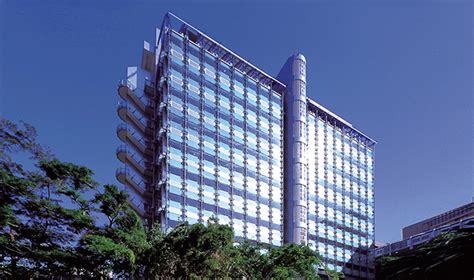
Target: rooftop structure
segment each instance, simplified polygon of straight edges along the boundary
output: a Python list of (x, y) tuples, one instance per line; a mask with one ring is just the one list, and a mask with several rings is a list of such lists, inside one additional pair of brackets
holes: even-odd
[(392, 243), (386, 244), (375, 249), (374, 254), (376, 258), (378, 257), (397, 254), (397, 253), (406, 251), (411, 250), (416, 247), (428, 242), (431, 240), (444, 233), (451, 232), (467, 230), (474, 231), (474, 216), (470, 216), (450, 223), (430, 230), (414, 235), (402, 240)]
[(468, 217), (474, 216), (474, 201), (469, 203), (435, 216), (416, 223), (403, 228), (402, 231), (402, 238), (406, 239), (424, 232), (426, 232), (439, 227), (459, 221)]

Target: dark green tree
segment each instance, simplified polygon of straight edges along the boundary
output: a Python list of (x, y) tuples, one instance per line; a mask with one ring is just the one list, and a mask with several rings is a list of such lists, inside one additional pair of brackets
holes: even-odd
[(474, 269), (472, 265), (474, 258), (474, 232), (471, 228), (463, 231), (445, 233), (424, 244), (417, 247), (412, 250), (405, 251), (392, 256), (386, 256), (377, 258), (376, 263), (376, 273), (377, 279), (474, 279)]
[(219, 225), (216, 221), (211, 219), (207, 226), (202, 224), (193, 224), (183, 223), (179, 225), (166, 234), (154, 233), (155, 238), (151, 242), (149, 251), (145, 254), (148, 255), (146, 271), (147, 277), (152, 278), (168, 277), (175, 278), (191, 278), (228, 277), (232, 267), (230, 263), (233, 261), (230, 254), (230, 250), (233, 245), (233, 233), (230, 227), (226, 225)]
[(320, 260), (319, 256), (307, 246), (290, 244), (272, 248), (246, 242), (239, 244), (235, 243), (232, 229), (227, 225), (222, 225), (212, 217), (207, 225), (183, 223), (165, 233), (156, 225), (148, 231), (143, 222), (129, 206), (127, 193), (112, 185), (99, 186), (92, 178), (93, 173), (89, 168), (57, 160), (43, 147), (36, 143), (36, 130), (25, 123), (20, 127), (5, 119), (0, 119), (0, 278), (16, 278), (23, 279), (60, 277), (79, 277), (83, 279), (108, 279), (112, 277), (127, 279), (243, 279), (316, 279)]
[(140, 264), (144, 253), (149, 247), (146, 230), (142, 222), (136, 213), (128, 206), (127, 202), (128, 194), (124, 191), (119, 190), (116, 186), (110, 185), (106, 185), (103, 192), (96, 195), (93, 201), (98, 205), (98, 211), (105, 217), (106, 221), (104, 226), (94, 228), (85, 233), (80, 240), (78, 251), (86, 261), (87, 266), (85, 270), (89, 277), (106, 277), (112, 273), (116, 276), (130, 278), (135, 275), (140, 275)]
[(283, 246), (270, 249), (268, 256), (269, 261), (265, 270), (267, 273), (264, 278), (279, 279), (294, 279), (298, 278), (311, 279), (318, 279), (318, 267), (320, 264), (320, 256), (307, 246), (306, 245), (284, 244)]
[[(18, 277), (22, 278), (43, 277), (54, 274), (58, 275), (74, 273), (78, 267), (74, 264), (80, 262), (74, 251), (75, 245), (83, 232), (93, 227), (93, 220), (90, 216), (90, 205), (81, 193), (96, 188), (96, 183), (91, 179), (92, 173), (89, 169), (69, 163), (64, 163), (50, 157), (40, 145), (36, 144), (36, 132), (33, 127), (24, 123), (22, 128), (5, 119), (0, 119), (0, 270), (0, 277)], [(19, 161), (21, 157), (30, 159), (35, 167), (27, 171)]]
[(248, 242), (243, 242), (233, 247), (233, 252), (235, 265), (233, 267), (232, 271), (232, 275), (236, 275), (240, 278), (255, 279), (263, 279), (267, 272), (266, 269), (269, 265), (268, 248), (265, 248), (259, 244), (252, 244)]
[[(142, 252), (148, 248), (147, 233), (140, 219), (127, 205), (127, 194), (116, 187), (111, 185), (104, 186), (99, 193), (97, 184), (92, 178), (93, 172), (85, 167), (59, 161), (51, 156), (47, 150), (36, 142), (36, 130), (28, 124), (17, 125), (5, 119), (0, 119), (0, 278), (17, 278), (21, 279), (40, 278), (55, 276), (80, 276), (84, 278), (109, 278), (111, 274), (127, 277), (137, 273), (137, 260), (142, 256)], [(93, 218), (97, 215), (107, 221), (103, 224), (100, 219)]]

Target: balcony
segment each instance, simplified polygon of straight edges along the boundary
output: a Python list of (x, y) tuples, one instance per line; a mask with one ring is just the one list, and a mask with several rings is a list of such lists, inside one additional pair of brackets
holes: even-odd
[(140, 97), (135, 94), (135, 91), (131, 90), (130, 87), (122, 82), (119, 86), (118, 89), (118, 93), (121, 98), (126, 101), (130, 101), (134, 106), (140, 110), (143, 115), (152, 116), (153, 112), (153, 103), (148, 100), (144, 97)]
[(139, 193), (143, 196), (150, 196), (151, 194), (147, 189), (147, 183), (141, 178), (137, 178), (137, 176), (132, 174), (128, 168), (118, 168), (116, 171), (116, 177), (119, 182), (123, 184), (133, 188)]
[(132, 129), (126, 125), (125, 124), (121, 124), (117, 126), (116, 132), (118, 137), (122, 142), (131, 144), (131, 145), (145, 157), (151, 157), (152, 155), (152, 151), (149, 146), (149, 145), (145, 140), (142, 135)]
[(127, 199), (127, 202), (132, 209), (141, 217), (145, 217), (146, 213), (144, 207), (145, 206), (141, 203), (136, 203), (136, 202), (129, 199)]
[(147, 167), (148, 163), (147, 165), (144, 160), (139, 158), (135, 153), (131, 153), (127, 147), (123, 145), (118, 147), (116, 151), (116, 155), (119, 160), (135, 170), (135, 171), (140, 174), (144, 176), (143, 177), (147, 176), (148, 177), (152, 175), (152, 173)]
[(138, 131), (144, 135), (147, 134), (152, 134), (152, 127), (151, 129), (152, 123), (148, 118), (144, 116), (140, 116), (138, 112), (134, 109), (126, 102), (120, 101), (117, 107), (117, 112), (121, 120), (128, 124), (130, 124)]

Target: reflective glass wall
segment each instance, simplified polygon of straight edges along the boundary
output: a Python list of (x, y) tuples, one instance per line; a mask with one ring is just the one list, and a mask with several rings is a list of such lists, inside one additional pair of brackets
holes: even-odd
[(326, 114), (311, 110), (308, 114), (308, 216), (308, 244), (322, 255), (329, 268), (338, 270), (351, 275), (369, 277), (373, 271), (373, 266), (369, 260), (368, 248), (374, 243), (374, 195), (373, 191), (374, 155), (373, 147), (369, 147), (366, 141), (361, 141), (359, 136), (348, 127), (327, 118)]
[(275, 245), (282, 244), (282, 198), (283, 178), (282, 169), (283, 149), (282, 145), (283, 133), (282, 126), (283, 116), (282, 95), (253, 80), (174, 31), (168, 31), (165, 50), (168, 57), (166, 76), (168, 81), (164, 94), (164, 102), (167, 109), (166, 121), (161, 122), (167, 129), (167, 137), (164, 141), (167, 162), (166, 187), (163, 200), (166, 217), (160, 222), (166, 227), (174, 227), (182, 220), (191, 223), (205, 223), (212, 215), (219, 219), (219, 223), (231, 225), (238, 239), (243, 238)]

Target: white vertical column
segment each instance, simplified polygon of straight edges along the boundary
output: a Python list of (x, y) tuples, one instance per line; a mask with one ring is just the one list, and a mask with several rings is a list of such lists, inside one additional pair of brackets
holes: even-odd
[(307, 151), (307, 135), (306, 131), (307, 123), (306, 116), (307, 112), (306, 95), (306, 61), (303, 55), (299, 54), (294, 57), (292, 68), (293, 78), (289, 103), (288, 107), (291, 121), (289, 129), (291, 129), (292, 133), (293, 154), (291, 159), (294, 170), (292, 173), (293, 203), (293, 233), (294, 243), (299, 244), (307, 242)]

